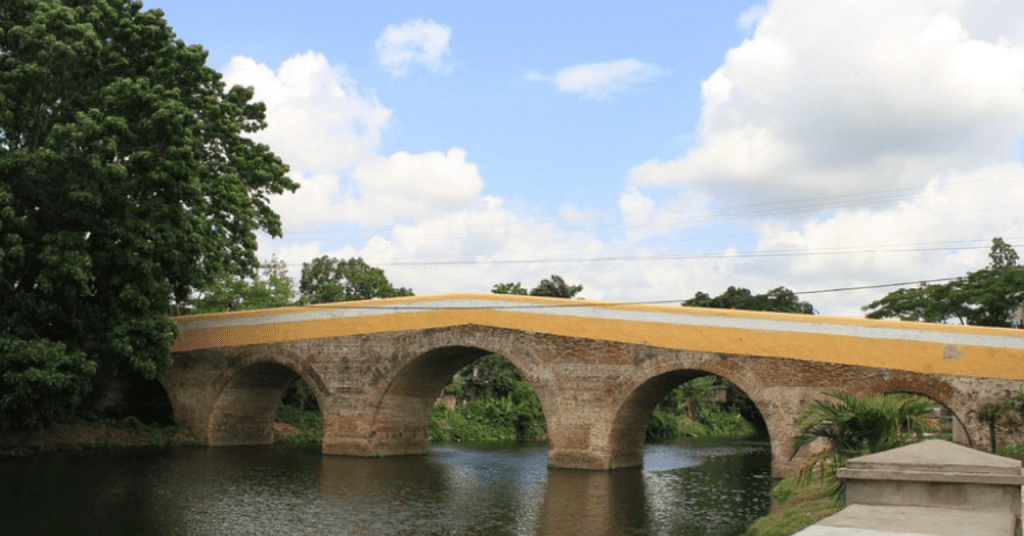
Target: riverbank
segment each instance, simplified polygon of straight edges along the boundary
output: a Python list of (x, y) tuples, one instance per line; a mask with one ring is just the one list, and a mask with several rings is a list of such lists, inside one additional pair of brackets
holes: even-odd
[(174, 425), (159, 425), (145, 424), (132, 416), (121, 420), (110, 419), (92, 420), (79, 419), (72, 423), (54, 425), (46, 429), (28, 432), (7, 432), (0, 435), (0, 456), (22, 456), (45, 452), (102, 448), (115, 448), (165, 446), (185, 446), (198, 444), (190, 431), (186, 428)]
[[(111, 448), (155, 447), (174, 446), (199, 446), (198, 442), (188, 428), (174, 425), (145, 424), (132, 416), (121, 420), (105, 419), (95, 421), (80, 419), (72, 423), (55, 425), (47, 429), (29, 432), (7, 432), (0, 435), (0, 457), (24, 456), (47, 452)], [(275, 422), (275, 443), (319, 442), (319, 436), (309, 437), (312, 429), (319, 434), (319, 425), (303, 429), (286, 422)]]
[(813, 476), (804, 480), (794, 477), (788, 477), (779, 482), (772, 491), (772, 512), (754, 522), (741, 536), (789, 536), (843, 509), (843, 501), (831, 497), (827, 491), (827, 484), (819, 477)]

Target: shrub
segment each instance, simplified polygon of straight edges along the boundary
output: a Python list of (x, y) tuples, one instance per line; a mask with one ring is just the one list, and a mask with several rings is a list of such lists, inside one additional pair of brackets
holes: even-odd
[(831, 389), (825, 393), (837, 401), (814, 401), (805, 406), (797, 423), (800, 433), (795, 439), (793, 456), (804, 446), (817, 439), (825, 439), (828, 443), (827, 449), (810, 458), (802, 471), (803, 476), (809, 474), (816, 464), (820, 464), (822, 472), (830, 483), (830, 493), (837, 497), (844, 495), (845, 484), (834, 477), (837, 471), (851, 457), (879, 452), (902, 446), (919, 440), (925, 433), (935, 431), (933, 404), (930, 400), (903, 393), (873, 394), (860, 398), (836, 389)]
[(70, 419), (91, 389), (91, 379), (96, 370), (96, 364), (86, 358), (83, 352), (68, 352), (63, 343), (43, 339), (26, 340), (7, 335), (0, 335), (0, 411), (0, 429), (36, 429), (45, 427), (64, 419)]
[(492, 397), (475, 399), (460, 405), (455, 409), (449, 409), (440, 401), (432, 410), (430, 423), (428, 427), (428, 436), (431, 441), (449, 442), (456, 441), (504, 441), (542, 438), (545, 433), (545, 421), (538, 397), (524, 380), (512, 389), (508, 396), (500, 398)]
[(491, 354), (467, 365), (457, 372), (445, 388), (445, 393), (456, 396), (459, 403), (453, 411), (440, 403), (432, 409), (428, 435), (431, 441), (500, 441), (544, 438), (546, 434), (546, 424), (539, 398), (530, 385), (513, 365), (500, 356)]
[(1024, 442), (1004, 446), (997, 449), (997, 455), (1019, 459), (1024, 461)]
[(286, 443), (320, 443), (323, 439), (323, 425), (322, 416), (319, 410), (307, 410), (281, 404), (276, 415), (276, 420), (290, 424), (296, 427), (299, 433), (297, 437), (287, 438), (281, 440)]
[[(685, 437), (739, 438), (757, 435), (757, 428), (746, 418), (746, 414), (752, 412), (756, 415), (756, 409), (745, 395), (725, 380), (714, 376), (705, 376), (684, 383), (667, 394), (656, 406), (652, 412), (646, 433), (647, 439), (675, 439)], [(720, 389), (727, 389), (729, 403), (722, 405), (711, 401), (709, 392)]]

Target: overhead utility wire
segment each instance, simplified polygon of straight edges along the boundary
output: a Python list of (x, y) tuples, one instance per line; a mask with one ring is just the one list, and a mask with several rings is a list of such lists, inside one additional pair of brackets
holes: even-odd
[(897, 287), (930, 283), (951, 281), (961, 279), (958, 277), (953, 277), (949, 278), (943, 278), (908, 282), (850, 287), (842, 287), (830, 289), (824, 289), (805, 291), (794, 291), (794, 294), (801, 295), (849, 291), (893, 287)]
[[(597, 303), (582, 299), (566, 299), (563, 303), (541, 304), (523, 304), (453, 307), (446, 307), (423, 305), (367, 305), (363, 306), (345, 305), (350, 309), (362, 309), (406, 311), (463, 310), (501, 309), (505, 310), (528, 309), (543, 309), (573, 307), (613, 307), (625, 305), (653, 305), (685, 302), (688, 298), (681, 299), (629, 301)], [(813, 290), (809, 291), (793, 291), (798, 295), (849, 291), (903, 286), (956, 280), (959, 277), (952, 277), (917, 281), (863, 286)]]
[(380, 266), (439, 266), (495, 264), (540, 264), (561, 263), (568, 264), (621, 261), (647, 261), (694, 260), (733, 258), (762, 258), (857, 254), (876, 253), (901, 253), (931, 251), (945, 251), (975, 249), (987, 249), (991, 246), (937, 247), (886, 249), (869, 249), (795, 250), (772, 252), (726, 253), (638, 256), (611, 256), (574, 259), (570, 258), (554, 258), (475, 260), (408, 261), (376, 263)]

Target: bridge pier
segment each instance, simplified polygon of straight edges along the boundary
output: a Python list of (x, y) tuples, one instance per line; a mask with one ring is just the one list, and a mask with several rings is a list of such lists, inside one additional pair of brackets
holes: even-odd
[(274, 417), (287, 387), (298, 377), (303, 378), (321, 405), (327, 400), (324, 385), (315, 369), (293, 352), (283, 348), (256, 347), (201, 350), (176, 355), (174, 365), (160, 373), (158, 379), (166, 390), (173, 409), (175, 422), (190, 428), (197, 441), (208, 446), (259, 445), (272, 444), (274, 439)]

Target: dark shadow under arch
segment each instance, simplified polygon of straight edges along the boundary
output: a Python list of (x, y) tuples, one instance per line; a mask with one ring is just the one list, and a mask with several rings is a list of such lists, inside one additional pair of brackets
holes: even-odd
[(100, 410), (105, 417), (116, 418), (136, 417), (141, 423), (167, 425), (174, 422), (173, 406), (167, 389), (159, 379), (146, 379), (140, 372), (130, 371), (115, 379), (101, 401)]
[(428, 431), (431, 411), (443, 389), (457, 372), (467, 365), (485, 356), (495, 354), (500, 355), (516, 368), (541, 399), (542, 410), (546, 410), (544, 397), (540, 395), (536, 382), (525, 373), (522, 363), (516, 356), (475, 346), (453, 345), (431, 349), (412, 359), (397, 373), (381, 395), (373, 417), (371, 437), (372, 447), (375, 455), (386, 456), (423, 453), (429, 444)]
[(225, 380), (211, 411), (207, 427), (208, 445), (214, 446), (272, 444), (274, 439), (274, 418), (285, 390), (296, 378), (303, 378), (320, 404), (320, 394), (314, 383), (288, 366), (274, 361), (257, 361), (237, 368)]
[(671, 391), (682, 384), (697, 378), (711, 375), (719, 377), (728, 381), (749, 398), (759, 415), (761, 421), (754, 426), (764, 425), (763, 433), (770, 441), (771, 437), (771, 427), (758, 400), (753, 397), (745, 386), (728, 377), (717, 373), (699, 369), (676, 369), (656, 375), (636, 386), (620, 404), (613, 421), (609, 439), (611, 459), (610, 468), (626, 467), (642, 465), (646, 431), (655, 406)]

